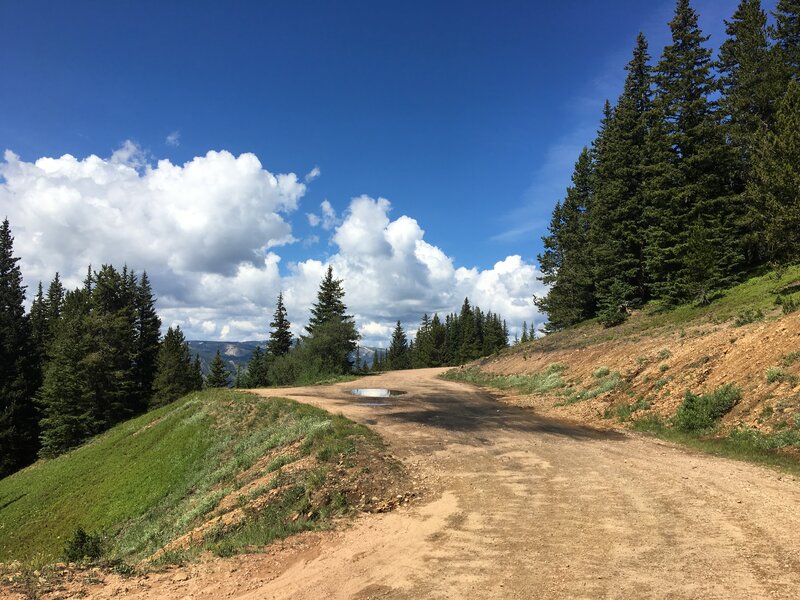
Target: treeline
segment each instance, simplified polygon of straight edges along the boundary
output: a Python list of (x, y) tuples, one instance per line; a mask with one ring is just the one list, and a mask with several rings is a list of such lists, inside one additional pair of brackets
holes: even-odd
[(279, 295), (273, 320), (270, 324), (270, 337), (265, 349), (256, 348), (245, 370), (237, 374), (235, 385), (239, 387), (259, 387), (304, 384), (344, 374), (458, 365), (494, 353), (508, 346), (508, 327), (500, 316), (471, 306), (467, 297), (460, 312), (447, 315), (443, 323), (437, 313), (432, 318), (425, 314), (412, 341), (398, 320), (389, 347), (386, 351), (378, 349), (370, 367), (362, 358), (357, 344), (358, 336), (352, 324), (352, 317), (347, 317), (340, 281), (334, 280), (330, 267), (321, 284), (317, 302), (313, 307), (307, 335), (293, 341), (282, 295)]
[(385, 353), (379, 353), (372, 365), (373, 371), (452, 366), (465, 363), (483, 356), (490, 355), (508, 346), (508, 327), (499, 315), (489, 312), (483, 312), (478, 306), (472, 307), (468, 298), (465, 299), (460, 312), (447, 314), (443, 323), (437, 313), (430, 317), (427, 313), (423, 316), (413, 340), (409, 340), (400, 322), (396, 324), (389, 347)]
[(40, 283), (28, 315), (24, 310), (25, 293), (17, 258), (13, 256), (13, 241), (9, 223), (5, 219), (0, 230), (0, 402), (0, 477), (33, 461), (37, 455), (55, 456), (119, 422), (144, 411), (154, 393), (160, 344), (160, 320), (155, 311), (153, 294), (146, 273), (139, 276), (125, 268), (120, 271), (107, 264), (98, 271), (89, 270), (82, 288), (66, 291), (57, 273), (45, 293)]
[[(57, 274), (45, 292), (40, 283), (28, 314), (24, 311), (25, 291), (7, 219), (0, 230), (0, 478), (34, 461), (37, 456), (53, 457), (79, 445), (116, 424), (203, 387), (228, 387), (231, 375), (218, 351), (204, 382), (199, 356), (192, 356), (180, 327), (170, 327), (161, 339), (161, 321), (155, 310), (155, 301), (147, 274), (105, 265), (95, 272), (90, 267), (82, 286), (67, 292)], [(293, 339), (282, 293), (278, 297), (266, 347), (256, 349), (245, 372), (237, 373), (235, 385), (245, 387), (304, 384), (365, 370), (357, 353), (358, 336), (353, 317), (347, 314), (342, 283), (329, 267), (322, 281), (303, 336)], [(459, 314), (425, 317), (411, 343), (398, 322), (390, 349), (374, 368), (393, 369), (461, 364), (508, 346), (508, 329), (500, 316), (471, 306), (466, 298)]]
[(282, 293), (278, 297), (273, 319), (270, 323), (270, 335), (265, 349), (256, 348), (245, 371), (236, 375), (236, 387), (257, 387), (299, 385), (311, 383), (353, 372), (353, 363), (350, 357), (356, 349), (359, 337), (353, 317), (347, 314), (342, 281), (334, 278), (330, 265), (320, 284), (316, 301), (312, 307), (306, 334), (295, 340), (292, 335)]
[(652, 67), (645, 37), (639, 34), (622, 93), (614, 106), (607, 102), (596, 140), (580, 154), (565, 198), (555, 207), (539, 261), (548, 293), (536, 303), (548, 315), (547, 332), (555, 331), (597, 316), (608, 327), (624, 321), (630, 309), (656, 299), (666, 306), (693, 301), (705, 304), (721, 290), (742, 279), (749, 272), (771, 262), (792, 262), (800, 257), (800, 2), (780, 0), (774, 13), (775, 23), (771, 26), (758, 0), (743, 0), (726, 26), (727, 36), (715, 61), (698, 24), (698, 15), (687, 0), (678, 0), (674, 18), (670, 23), (672, 43), (665, 47), (659, 61)]

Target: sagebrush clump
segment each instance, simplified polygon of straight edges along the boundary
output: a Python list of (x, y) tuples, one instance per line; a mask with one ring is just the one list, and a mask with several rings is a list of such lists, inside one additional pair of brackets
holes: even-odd
[(719, 420), (733, 408), (741, 399), (741, 389), (733, 384), (726, 384), (708, 394), (700, 395), (687, 391), (685, 395), (684, 400), (673, 419), (673, 424), (675, 428), (686, 433), (698, 433), (709, 430), (715, 426)]

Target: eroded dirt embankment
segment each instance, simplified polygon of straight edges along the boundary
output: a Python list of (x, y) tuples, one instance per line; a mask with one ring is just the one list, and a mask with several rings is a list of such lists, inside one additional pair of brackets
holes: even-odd
[(583, 422), (609, 425), (608, 410), (618, 405), (644, 398), (650, 406), (649, 411), (663, 418), (674, 415), (687, 390), (696, 393), (710, 392), (720, 386), (731, 383), (742, 389), (742, 401), (721, 421), (723, 431), (743, 424), (767, 433), (800, 423), (800, 353), (794, 359), (791, 354), (800, 352), (800, 312), (782, 318), (735, 327), (730, 321), (719, 324), (707, 323), (681, 329), (667, 329), (586, 345), (581, 340), (589, 338), (590, 330), (572, 332), (572, 340), (556, 346), (534, 342), (513, 353), (481, 361), (481, 370), (498, 374), (533, 374), (542, 372), (555, 363), (566, 365), (563, 377), (572, 389), (590, 389), (597, 385), (596, 372), (603, 367), (620, 375), (624, 385), (590, 399), (566, 405), (563, 389), (550, 394), (508, 397), (509, 402), (534, 408), (541, 413)]

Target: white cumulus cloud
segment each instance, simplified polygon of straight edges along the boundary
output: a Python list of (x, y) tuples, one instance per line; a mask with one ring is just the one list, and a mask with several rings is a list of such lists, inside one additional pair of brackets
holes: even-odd
[(542, 323), (533, 303), (533, 294), (543, 292), (535, 266), (518, 256), (509, 256), (485, 270), (457, 265), (443, 250), (425, 239), (425, 231), (411, 215), (390, 216), (392, 205), (386, 198), (355, 197), (340, 218), (329, 201), (322, 202), (315, 222), (309, 214), (309, 223), (331, 231), (331, 254), (290, 263), (282, 262), (281, 247), (294, 241), (290, 220), (307, 189), (295, 174), (273, 174), (251, 153), (236, 156), (226, 151), (211, 151), (181, 165), (165, 160), (155, 161), (134, 143), (127, 142), (107, 159), (92, 155), (82, 159), (67, 155), (27, 162), (8, 150), (0, 164), (0, 213), (9, 217), (27, 286), (32, 290), (40, 279), (46, 285), (58, 270), (69, 287), (81, 284), (88, 263), (96, 268), (105, 263), (147, 270), (158, 298), (158, 308), (165, 325), (180, 325), (190, 339), (265, 339), (278, 293), (283, 291), (295, 335), (301, 334), (327, 265), (332, 264), (337, 278), (343, 279), (347, 303), (368, 345), (384, 345), (398, 318), (413, 332), (423, 312), (442, 314), (459, 310), (465, 295), (484, 309), (503, 314), (513, 331), (524, 321)]

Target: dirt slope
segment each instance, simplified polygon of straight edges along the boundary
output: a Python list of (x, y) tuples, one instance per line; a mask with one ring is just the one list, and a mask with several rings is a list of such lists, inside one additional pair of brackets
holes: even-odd
[[(797, 598), (800, 580), (800, 481), (764, 468), (693, 453), (660, 442), (616, 432), (602, 431), (539, 416), (532, 410), (505, 404), (488, 392), (436, 378), (437, 370), (396, 372), (345, 385), (286, 390), (281, 394), (320, 406), (374, 427), (390, 443), (391, 451), (410, 466), (421, 501), (388, 514), (361, 516), (352, 526), (336, 532), (307, 534), (285, 541), (267, 554), (208, 560), (194, 565), (134, 580), (105, 575), (103, 583), (82, 583), (79, 589), (90, 597), (303, 599), (354, 598)], [(390, 387), (410, 392), (384, 406), (370, 406), (346, 393), (352, 387)]]
[[(519, 405), (532, 407), (541, 413), (582, 422), (610, 424), (603, 416), (608, 407), (640, 397), (647, 399), (652, 406), (651, 411), (663, 417), (673, 416), (687, 390), (702, 394), (730, 382), (742, 388), (742, 400), (723, 421), (723, 430), (742, 424), (769, 433), (783, 422), (792, 425), (795, 417), (800, 420), (800, 312), (777, 319), (736, 327), (729, 322), (716, 324), (706, 323), (678, 330), (673, 327), (600, 343), (581, 344), (581, 338), (588, 335), (580, 330), (568, 332), (571, 337), (568, 343), (553, 347), (537, 341), (516, 352), (481, 361), (482, 370), (499, 374), (530, 374), (542, 372), (555, 362), (568, 366), (563, 376), (578, 387), (589, 388), (596, 384), (592, 373), (602, 366), (620, 373), (626, 384), (624, 392), (604, 394), (593, 399), (562, 407), (564, 397), (560, 395), (515, 397), (512, 401)], [(781, 370), (788, 377), (772, 382), (767, 381), (766, 374), (770, 368)], [(786, 367), (782, 359), (794, 351), (799, 358)], [(763, 413), (767, 406), (769, 415)]]

